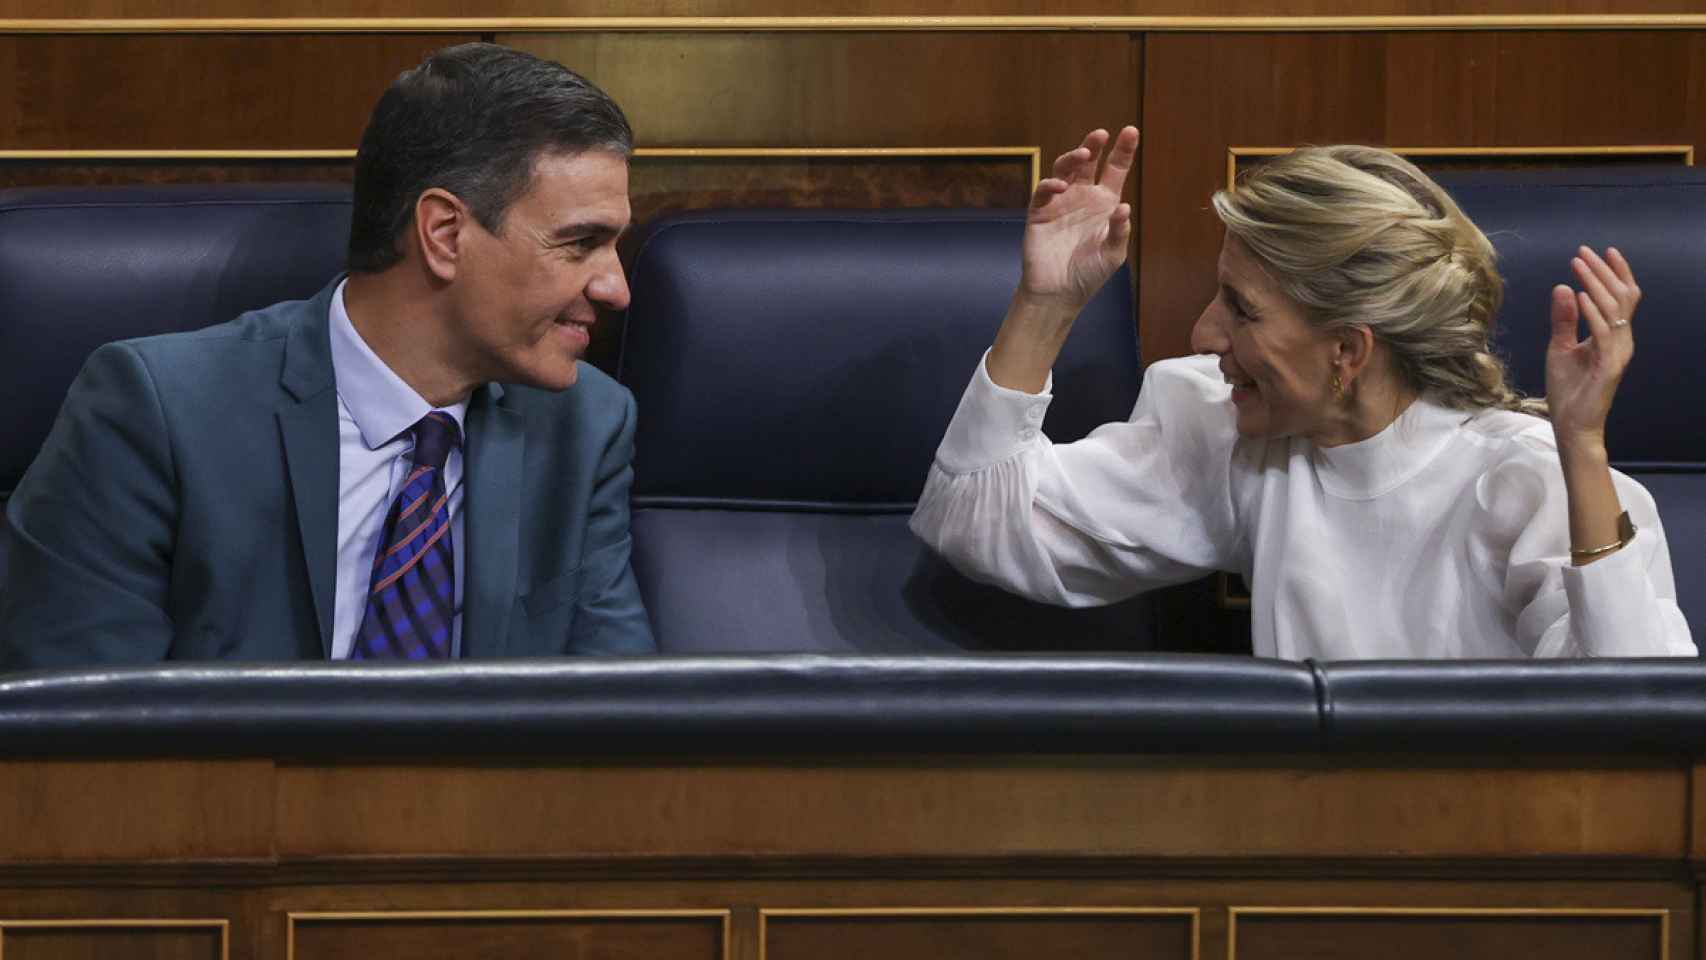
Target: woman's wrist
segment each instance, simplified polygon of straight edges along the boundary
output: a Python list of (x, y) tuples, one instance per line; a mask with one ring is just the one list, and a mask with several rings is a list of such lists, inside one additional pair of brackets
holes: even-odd
[(1047, 297), (1040, 298), (1020, 290), (1015, 293), (990, 353), (987, 369), (991, 380), (999, 386), (1036, 394), (1041, 391), (1077, 316), (1077, 308)]

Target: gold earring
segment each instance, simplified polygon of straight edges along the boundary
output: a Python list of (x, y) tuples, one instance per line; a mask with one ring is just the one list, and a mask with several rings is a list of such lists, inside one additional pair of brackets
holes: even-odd
[(1343, 401), (1344, 397), (1344, 386), (1339, 374), (1336, 370), (1332, 375), (1330, 381), (1330, 387), (1335, 401)]

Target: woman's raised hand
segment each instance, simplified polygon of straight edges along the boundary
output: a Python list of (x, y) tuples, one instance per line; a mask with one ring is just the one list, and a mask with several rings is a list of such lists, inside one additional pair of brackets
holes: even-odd
[[(1551, 309), (1552, 331), (1546, 359), (1547, 400), (1554, 430), (1562, 453), (1575, 448), (1603, 450), (1605, 425), (1617, 387), (1633, 355), (1632, 319), (1641, 295), (1630, 266), (1618, 250), (1609, 247), (1604, 258), (1583, 245), (1570, 263), (1582, 290), (1560, 284), (1554, 288)], [(1588, 337), (1578, 340), (1578, 321), (1586, 322)]]
[[(1131, 206), (1119, 200), (1126, 178), (1134, 163), (1140, 133), (1134, 126), (1121, 129), (1110, 146), (1108, 131), (1097, 129), (1088, 134), (1078, 147), (1057, 158), (1051, 176), (1038, 182), (1029, 208), (1023, 246), (1020, 295), (1039, 303), (1053, 303), (1075, 311), (1083, 306), (1126, 260), (1131, 229)], [(1107, 153), (1106, 164), (1100, 163), (1104, 149)]]

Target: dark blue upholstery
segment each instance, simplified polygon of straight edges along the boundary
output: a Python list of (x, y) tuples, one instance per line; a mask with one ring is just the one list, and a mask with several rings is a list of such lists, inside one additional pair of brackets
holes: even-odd
[(1634, 322), (1637, 354), (1618, 392), (1606, 431), (1613, 463), (1646, 485), (1656, 498), (1668, 535), (1681, 606), (1697, 636), (1706, 634), (1706, 442), (1692, 388), (1706, 358), (1701, 308), (1706, 302), (1706, 171), (1671, 167), (1457, 173), (1438, 178), (1495, 244), (1508, 288), (1495, 339), (1519, 386), (1532, 395), (1544, 394), (1544, 355), (1549, 332), (1550, 289), (1557, 283), (1574, 283), (1568, 263), (1580, 243), (1601, 250), (1614, 245), (1628, 256), (1644, 295)]
[(9, 412), (4, 441), (0, 446), (0, 496), (9, 495), (41, 444), (73, 378), (94, 348), (115, 340), (201, 328), (278, 301), (313, 296), (343, 265), (350, 219), (349, 188), (318, 185), (75, 188), (0, 191), (0, 382), (0, 408)]
[[(964, 580), (927, 552), (908, 531), (905, 522), (965, 384), (995, 332), (1016, 283), (1023, 212), (846, 212), (705, 212), (658, 222), (643, 240), (630, 267), (632, 297), (617, 374), (639, 400), (634, 525), (636, 571), (661, 649), (672, 652), (793, 650), (886, 651), (1034, 647), (1131, 650), (1149, 643), (1147, 600), (1099, 610), (1071, 611), (1034, 604)], [(1059, 390), (1044, 427), (1057, 441), (1078, 438), (1098, 424), (1128, 415), (1140, 382), (1129, 273), (1122, 271), (1086, 310), (1058, 366)]]
[[(0, 191), (0, 408), (8, 412), (0, 443), (0, 509), (39, 449), (70, 385), (85, 360), (99, 345), (116, 340), (205, 327), (278, 301), (312, 296), (343, 266), (350, 222), (350, 188), (333, 185), (221, 185), (24, 189)], [(5, 584), (5, 550), (0, 548), (0, 585)]]

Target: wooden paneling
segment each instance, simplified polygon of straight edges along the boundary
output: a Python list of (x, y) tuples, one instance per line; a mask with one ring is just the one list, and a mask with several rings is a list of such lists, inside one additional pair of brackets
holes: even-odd
[(273, 837), (274, 768), (269, 761), (179, 762), (0, 761), (0, 862), (28, 862), (242, 859), (270, 857)]
[(366, 917), (292, 917), (290, 960), (366, 960), (377, 957), (406, 957), (412, 960), (462, 960), (473, 957), (589, 957), (604, 960), (719, 960), (725, 955), (723, 917), (566, 916), (548, 915), (393, 917), (378, 915)]
[(1377, 956), (1387, 960), (1437, 960), (1446, 956), (1460, 960), (1506, 960), (1513, 957), (1544, 957), (1550, 960), (1599, 960), (1614, 957), (1624, 960), (1665, 960), (1666, 920), (1662, 913), (1582, 912), (1515, 911), (1508, 913), (1444, 910), (1425, 914), (1344, 911), (1271, 914), (1235, 912), (1233, 960), (1292, 960), (1301, 956), (1322, 960), (1360, 960)]
[(856, 33), (748, 34), (609, 33), (605, 34), (504, 34), (498, 40), (565, 63), (599, 83), (625, 107), (642, 146), (968, 147), (985, 145), (1042, 146), (1046, 161), (1074, 144), (1091, 128), (1135, 121), (1140, 70), (1139, 40), (1121, 34), (910, 34)]
[(227, 953), (219, 927), (175, 927), (147, 928), (90, 925), (10, 926), (0, 922), (0, 954), (8, 960), (106, 960), (121, 957), (125, 960), (222, 960)]
[(641, 17), (964, 16), (1235, 17), (1368, 16), (1686, 14), (1699, 12), (1699, 5), (1688, 0), (1141, 0), (900, 0), (584, 0), (571, 8), (546, 0), (488, 0), (476, 7), (458, 0), (198, 0), (0, 0), (0, 18), (450, 17)]
[(1345, 142), (1422, 146), (1480, 147), (1699, 144), (1706, 142), (1706, 34), (1637, 32), (1503, 33), (1154, 35), (1146, 41), (1140, 280), (1142, 337), (1149, 358), (1185, 354), (1190, 326), (1212, 295), (1221, 228), (1208, 205), (1209, 194), (1224, 184), (1228, 147)]
[(354, 148), (375, 100), (399, 72), (417, 64), (427, 51), (476, 36), (435, 35), (237, 36), (0, 36), (0, 144), (6, 149), (181, 149)]
[(782, 913), (765, 916), (764, 960), (935, 960), (949, 956), (990, 960), (1029, 960), (1040, 957), (1069, 957), (1075, 960), (1196, 960), (1194, 923), (1190, 914), (1141, 914), (1092, 911), (1004, 910), (994, 908), (974, 913), (956, 913), (952, 911), (877, 912), (807, 915)]
[(1068, 850), (1101, 857), (1246, 856), (1466, 857), (1553, 856), (1682, 857), (1687, 845), (1687, 771), (1681, 768), (1600, 770), (1505, 767), (1499, 757), (1466, 768), (1444, 765), (1422, 768), (1342, 767), (1311, 759), (1223, 767), (1156, 758), (985, 760), (942, 758), (822, 766), (810, 763), (668, 765), (630, 764), (571, 767), (289, 766), (279, 770), (278, 849), (280, 855), (472, 857), (760, 856), (785, 850), (800, 856), (993, 857), (1039, 855)]

